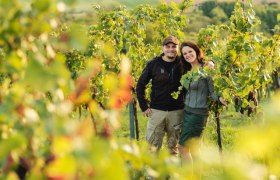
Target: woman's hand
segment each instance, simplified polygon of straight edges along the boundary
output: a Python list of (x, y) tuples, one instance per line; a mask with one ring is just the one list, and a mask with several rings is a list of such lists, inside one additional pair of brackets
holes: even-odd
[(227, 106), (227, 102), (221, 97), (219, 97), (219, 101), (225, 106)]

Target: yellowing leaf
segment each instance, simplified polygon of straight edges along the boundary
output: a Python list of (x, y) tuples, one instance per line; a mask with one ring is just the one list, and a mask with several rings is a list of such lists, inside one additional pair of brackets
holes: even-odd
[(7, 177), (6, 180), (19, 180), (19, 179), (18, 175), (14, 172), (10, 172)]
[(73, 148), (71, 144), (72, 143), (70, 138), (66, 137), (63, 137), (59, 136), (61, 137), (56, 137), (53, 139), (52, 150), (53, 153), (59, 155), (65, 155), (69, 153), (73, 150)]
[(118, 81), (116, 77), (116, 75), (110, 74), (106, 76), (104, 80), (104, 89), (108, 89), (108, 91), (112, 91), (116, 89), (118, 86)]
[(52, 178), (59, 178), (57, 177), (64, 179), (74, 179), (74, 178), (77, 173), (77, 165), (78, 165), (73, 158), (68, 156), (69, 157), (59, 158), (57, 159), (52, 162), (47, 166), (46, 171), (47, 176), (51, 179)]

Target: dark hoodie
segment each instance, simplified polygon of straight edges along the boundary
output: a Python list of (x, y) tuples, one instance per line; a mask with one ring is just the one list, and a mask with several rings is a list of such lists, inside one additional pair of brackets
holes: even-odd
[[(172, 98), (171, 93), (177, 91), (179, 86), (181, 85), (180, 82), (181, 74), (180, 59), (181, 58), (177, 57), (174, 62), (169, 63), (173, 67), (167, 70), (162, 59), (163, 54), (160, 56), (156, 57), (148, 62), (139, 79), (136, 88), (137, 98), (139, 102), (140, 107), (143, 112), (149, 108), (149, 107), (155, 109), (166, 111), (178, 110), (184, 108), (184, 102), (183, 93), (181, 93), (177, 99)], [(145, 97), (145, 92), (146, 86), (152, 79), (152, 88), (151, 86), (152, 91), (150, 97), (151, 97), (151, 101), (149, 105)]]

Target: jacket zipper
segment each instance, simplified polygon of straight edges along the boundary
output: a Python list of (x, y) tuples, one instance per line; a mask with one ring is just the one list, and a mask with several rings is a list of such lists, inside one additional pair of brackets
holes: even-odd
[(198, 78), (197, 85), (197, 89), (196, 98), (196, 102), (195, 107), (197, 107), (197, 97), (199, 89), (198, 88), (199, 84), (199, 80)]

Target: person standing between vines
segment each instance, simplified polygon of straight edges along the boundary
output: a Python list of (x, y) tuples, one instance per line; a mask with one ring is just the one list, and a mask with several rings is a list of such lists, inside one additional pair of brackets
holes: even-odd
[(188, 74), (183, 75), (181, 80), (182, 84), (186, 90), (186, 95), (184, 113), (182, 126), (182, 130), (179, 141), (179, 148), (180, 154), (183, 160), (191, 160), (190, 140), (200, 137), (205, 127), (209, 113), (209, 108), (208, 106), (209, 102), (208, 97), (211, 96), (213, 100), (218, 101), (224, 105), (228, 104), (220, 97), (214, 93), (214, 87), (212, 79), (210, 76), (208, 76), (204, 70), (205, 65), (202, 60), (203, 60), (203, 54), (200, 48), (195, 44), (189, 41), (182, 43), (180, 47), (181, 57), (183, 61), (184, 69)]
[[(147, 127), (146, 140), (154, 147), (158, 150), (161, 148), (164, 135), (167, 134), (167, 145), (171, 154), (178, 155), (178, 142), (180, 130), (178, 127), (182, 121), (184, 102), (183, 94), (180, 94), (177, 99), (172, 98), (171, 93), (178, 90), (180, 84), (181, 72), (180, 59), (178, 55), (178, 47), (179, 41), (173, 36), (167, 36), (162, 43), (162, 54), (149, 61), (143, 71), (138, 81), (136, 89), (137, 97), (141, 109), (146, 117), (149, 117)], [(146, 86), (151, 79), (151, 88), (150, 103), (146, 100), (145, 95)]]

